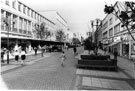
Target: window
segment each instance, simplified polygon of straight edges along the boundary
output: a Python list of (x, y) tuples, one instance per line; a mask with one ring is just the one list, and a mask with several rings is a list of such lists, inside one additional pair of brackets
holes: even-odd
[(19, 3), (18, 6), (18, 10), (21, 11), (21, 3)]
[(23, 10), (24, 15), (26, 12), (25, 13), (26, 9), (26, 5), (25, 7), (24, 5)]
[(118, 33), (120, 30), (120, 23), (115, 26), (114, 27), (114, 34)]
[(32, 31), (30, 30), (31, 28), (31, 23), (32, 22), (28, 21), (28, 31)]
[[(4, 30), (4, 24), (5, 24), (3, 20), (1, 20), (1, 30)], [(1, 10), (1, 18), (4, 19), (4, 10)]]
[(110, 18), (109, 21), (109, 25), (111, 25), (113, 21), (112, 22), (112, 18)]
[(36, 18), (36, 11), (35, 13), (35, 20)]
[(24, 19), (24, 29), (26, 32), (27, 28), (27, 20)]
[(103, 24), (103, 30), (107, 28), (108, 26), (108, 22), (105, 22), (105, 24)]
[[(116, 20), (118, 19), (116, 15), (115, 17), (115, 21)], [(117, 10), (116, 14), (117, 16), (118, 15), (118, 11)]]
[(107, 38), (107, 31), (103, 33), (103, 37), (104, 39)]
[(9, 0), (6, 0), (5, 3), (5, 4), (9, 6)]
[(13, 31), (17, 32), (17, 23), (18, 25), (17, 20), (17, 16), (15, 15), (13, 15), (13, 20), (14, 22), (13, 27)]
[(22, 29), (23, 21), (23, 19), (21, 17), (19, 20), (19, 29)]
[(27, 11), (28, 17), (29, 15), (30, 9), (28, 7)]
[(33, 19), (33, 11), (31, 9), (31, 16)]
[(12, 7), (15, 8), (15, 1), (12, 1)]
[(109, 37), (113, 36), (113, 28), (112, 28), (110, 29), (109, 30)]

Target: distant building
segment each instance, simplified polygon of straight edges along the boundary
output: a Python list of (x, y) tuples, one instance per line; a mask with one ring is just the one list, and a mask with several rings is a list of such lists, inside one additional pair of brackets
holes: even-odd
[(69, 39), (68, 38), (69, 35), (70, 37), (69, 33), (70, 35), (69, 31), (68, 24), (66, 20), (60, 15), (61, 14), (54, 10), (48, 10), (46, 11), (40, 11), (39, 13), (43, 15), (52, 21), (56, 24), (56, 31), (59, 30), (63, 30), (65, 32), (66, 38), (67, 43)]

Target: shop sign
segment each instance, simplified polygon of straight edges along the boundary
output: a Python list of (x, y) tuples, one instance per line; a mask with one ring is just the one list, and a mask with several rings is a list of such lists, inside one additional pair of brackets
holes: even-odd
[(110, 44), (111, 43), (113, 42), (113, 38), (111, 38), (108, 40)]
[(121, 41), (121, 37), (119, 35), (118, 37), (114, 37), (114, 42), (120, 42)]
[(106, 40), (103, 40), (103, 44), (108, 44), (108, 39), (104, 39)]
[(121, 40), (125, 41), (129, 39), (128, 38), (127, 33), (126, 35), (122, 35), (121, 38)]

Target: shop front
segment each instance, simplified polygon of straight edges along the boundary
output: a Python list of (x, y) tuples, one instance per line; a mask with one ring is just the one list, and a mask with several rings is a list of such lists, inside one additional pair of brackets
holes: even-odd
[(110, 44), (108, 46), (110, 52), (113, 53), (115, 48), (117, 49), (118, 55), (121, 55), (121, 41), (120, 36), (115, 37), (110, 39)]

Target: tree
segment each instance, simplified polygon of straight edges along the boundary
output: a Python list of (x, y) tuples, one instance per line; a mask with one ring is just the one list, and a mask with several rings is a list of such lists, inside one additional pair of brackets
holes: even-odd
[[(116, 9), (116, 7), (111, 5), (112, 6), (105, 5), (104, 12), (107, 14), (112, 14), (116, 16), (120, 21), (122, 24), (121, 28), (122, 27), (125, 27), (128, 31), (128, 32), (131, 36), (134, 41), (135, 41), (135, 39), (133, 35), (132, 34), (133, 30), (134, 32), (135, 26), (135, 2), (129, 1), (131, 2), (127, 1), (125, 2), (123, 3), (125, 4), (120, 4), (119, 2), (119, 7), (118, 5)], [(123, 10), (120, 10), (120, 6), (122, 9)]]
[(64, 32), (62, 31), (64, 30), (59, 29), (61, 30), (57, 30), (55, 35), (56, 37), (56, 41), (62, 42), (65, 41), (66, 36)]
[[(43, 22), (40, 24), (36, 23), (35, 26), (35, 28), (36, 32), (35, 30), (37, 37), (38, 38), (41, 40), (46, 39), (48, 37), (49, 33), (46, 31), (48, 31), (46, 27), (45, 28), (45, 23)], [(41, 48), (42, 52), (41, 56), (43, 56), (44, 49), (42, 47), (42, 50)], [(43, 45), (41, 45), (39, 46), (43, 47)], [(40, 44), (41, 44), (41, 43), (40, 42)]]
[(77, 38), (73, 38), (72, 41), (73, 44), (76, 45), (81, 43), (79, 39)]
[(45, 33), (46, 35), (45, 28), (45, 23), (43, 22), (40, 24), (36, 23), (35, 26), (36, 34), (37, 36), (36, 37), (42, 40), (45, 38)]
[(92, 41), (92, 36), (89, 37), (84, 40), (84, 45), (85, 49), (89, 51), (89, 55), (90, 53), (90, 51), (94, 51), (95, 49), (95, 45)]

